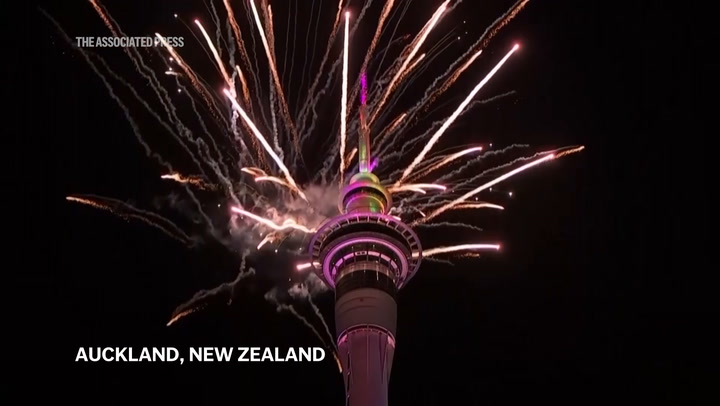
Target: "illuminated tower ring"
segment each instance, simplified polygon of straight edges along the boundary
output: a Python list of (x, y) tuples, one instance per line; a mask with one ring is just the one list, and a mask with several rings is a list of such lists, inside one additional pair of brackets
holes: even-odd
[(420, 267), (421, 259), (421, 244), (415, 232), (408, 226), (389, 215), (378, 213), (356, 212), (335, 217), (323, 225), (315, 234), (310, 243), (311, 259), (316, 272), (327, 285), (334, 289), (336, 288), (336, 281), (358, 266), (351, 266), (356, 263), (379, 263), (383, 272), (390, 277), (398, 289), (404, 286), (414, 275)]

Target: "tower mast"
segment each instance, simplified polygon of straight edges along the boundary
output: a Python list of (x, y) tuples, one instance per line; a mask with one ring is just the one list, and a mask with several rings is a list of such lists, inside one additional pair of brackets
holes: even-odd
[(370, 164), (371, 157), (370, 156), (370, 138), (368, 124), (366, 120), (367, 84), (367, 77), (365, 71), (361, 75), (361, 89), (360, 96), (361, 100), (360, 111), (360, 125), (358, 149), (359, 171), (362, 173), (366, 173), (371, 171)]

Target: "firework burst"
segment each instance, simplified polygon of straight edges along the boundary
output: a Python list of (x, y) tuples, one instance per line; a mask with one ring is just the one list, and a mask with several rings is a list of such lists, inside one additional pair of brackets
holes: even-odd
[[(272, 9), (267, 1), (248, 0), (246, 9), (224, 0), (220, 8), (208, 1), (212, 21), (193, 19), (191, 24), (176, 16), (199, 41), (182, 48), (172, 48), (161, 32), (155, 34), (163, 46), (151, 51), (123, 48), (140, 80), (152, 91), (152, 101), (144, 97), (103, 59), (86, 49), (77, 48), (122, 110), (148, 156), (158, 161), (163, 171), (153, 175), (177, 184), (203, 225), (204, 237), (191, 237), (171, 220), (112, 199), (94, 196), (67, 197), (70, 201), (86, 204), (150, 224), (188, 246), (208, 237), (237, 250), (238, 246), (248, 249), (242, 261), (255, 250), (272, 250), (302, 258), (298, 248), (327, 218), (336, 215), (339, 191), (351, 173), (374, 171), (395, 197), (390, 213), (415, 227), (453, 225), (458, 223), (436, 222), (447, 212), (457, 210), (503, 210), (502, 205), (469, 200), (501, 181), (543, 163), (583, 149), (575, 146), (533, 154), (490, 169), (482, 166), (489, 158), (522, 149), (528, 145), (511, 145), (501, 150), (478, 145), (466, 145), (448, 152), (434, 153), (438, 143), (456, 121), (474, 106), (499, 96), (477, 99), (482, 90), (520, 48), (513, 45), (476, 84), (448, 117), (416, 130), (432, 105), (472, 66), (495, 35), (526, 5), (527, 0), (518, 1), (492, 24), (470, 47), (424, 88), (424, 94), (408, 108), (400, 108), (399, 96), (411, 85), (416, 87), (426, 68), (446, 48), (444, 43), (428, 45), (431, 34), (443, 25), (459, 2), (446, 1), (430, 14), (426, 23), (416, 35), (388, 39), (383, 50), (383, 34), (391, 24), (399, 24), (407, 9), (393, 1), (385, 2), (368, 49), (361, 53), (350, 44), (373, 1), (365, 2), (356, 14), (341, 0), (337, 10), (320, 64), (297, 106), (291, 103), (278, 61)], [(156, 120), (175, 144), (187, 155), (185, 159), (173, 162), (157, 152), (143, 132), (130, 106), (142, 108)], [(458, 245), (425, 249), (423, 257), (453, 253), (466, 258), (482, 250), (500, 250), (499, 243), (458, 242)], [(317, 149), (318, 140), (329, 139), (319, 129), (322, 114), (317, 112), (321, 104), (338, 105), (339, 126), (323, 151)], [(197, 310), (208, 296), (233, 286), (254, 272), (242, 271), (236, 280), (211, 291), (205, 291), (177, 309), (168, 325)], [(322, 317), (310, 297), (325, 288), (309, 273), (308, 280), (290, 290), (290, 297), (308, 299), (317, 316)], [(204, 48), (218, 75), (214, 77), (203, 76), (184, 58)], [(333, 346), (328, 327), (322, 334), (290, 305), (278, 302), (277, 291), (269, 291), (265, 298), (302, 319), (327, 346)], [(112, 36), (128, 36), (99, 1), (89, 0)], [(224, 215), (209, 211), (208, 202), (226, 201)], [(402, 48), (395, 59), (385, 64), (385, 56), (398, 46)], [(157, 66), (147, 56), (159, 56), (167, 63)], [(120, 87), (134, 98), (129, 101), (117, 95)], [(339, 85), (342, 95), (335, 100), (329, 97)], [(340, 52), (332, 51), (338, 39), (343, 43)], [(298, 260), (298, 271), (312, 267)], [(374, 151), (370, 162), (370, 140), (372, 133)], [(486, 177), (504, 170), (497, 178), (487, 181)], [(473, 224), (458, 224), (475, 231)], [(49, 15), (68, 41), (69, 37)]]

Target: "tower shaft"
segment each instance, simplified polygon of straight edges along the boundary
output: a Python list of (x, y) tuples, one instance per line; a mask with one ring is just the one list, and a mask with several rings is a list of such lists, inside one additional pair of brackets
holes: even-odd
[(370, 270), (358, 270), (338, 280), (336, 295), (335, 314), (339, 356), (342, 363), (347, 402), (347, 406), (388, 406), (388, 387), (394, 354), (397, 307), (394, 295), (391, 288), (393, 282), (386, 276)]

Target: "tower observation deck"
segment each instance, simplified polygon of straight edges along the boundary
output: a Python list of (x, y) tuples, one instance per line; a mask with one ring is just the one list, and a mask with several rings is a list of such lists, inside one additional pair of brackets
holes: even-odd
[(392, 196), (380, 183), (369, 167), (369, 143), (366, 135), (361, 134), (360, 172), (351, 178), (341, 195), (340, 208), (341, 214), (329, 220), (321, 226), (310, 241), (309, 250), (314, 271), (335, 293), (335, 316), (338, 351), (342, 367), (348, 406), (388, 406), (388, 387), (394, 353), (397, 322), (397, 293), (418, 270), (421, 260), (421, 246), (417, 235), (404, 223), (387, 214), (392, 202)]

